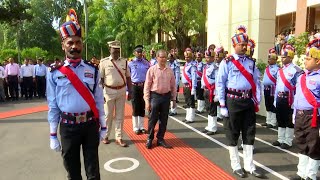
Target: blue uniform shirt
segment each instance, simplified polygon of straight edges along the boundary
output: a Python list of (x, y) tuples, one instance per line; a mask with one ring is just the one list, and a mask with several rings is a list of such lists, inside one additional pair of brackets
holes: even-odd
[[(226, 89), (230, 88), (238, 90), (248, 90), (252, 89), (250, 84), (235, 65), (231, 62), (224, 59), (220, 64), (218, 73), (216, 81), (217, 81), (216, 85), (218, 85), (216, 87), (218, 94), (219, 101), (221, 105), (225, 105), (225, 93)], [(235, 60), (239, 61), (242, 66), (251, 74), (253, 75), (254, 82), (256, 85), (256, 89), (257, 93), (256, 95), (258, 103), (260, 103), (261, 97), (260, 73), (258, 69), (256, 68), (255, 63), (251, 58), (247, 57), (248, 56), (234, 54), (233, 56)]]
[(173, 71), (175, 76), (176, 84), (177, 88), (179, 86), (180, 78), (180, 63), (176, 60), (172, 61), (174, 62), (170, 62), (170, 60), (168, 64), (169, 66)]
[[(197, 69), (196, 65), (194, 61), (190, 61), (192, 62), (186, 62), (185, 67), (184, 65), (184, 70), (186, 74), (189, 78), (191, 80), (192, 84), (193, 87), (190, 88), (196, 88), (197, 86), (197, 80), (196, 73)], [(189, 83), (185, 78), (183, 74), (185, 73), (182, 73), (182, 77), (181, 80), (183, 84), (187, 84)]]
[(43, 64), (41, 64), (41, 66), (38, 64), (34, 66), (34, 69), (35, 73), (34, 71), (35, 76), (45, 76), (46, 74), (47, 69), (45, 65)]
[[(48, 115), (48, 119), (49, 123), (54, 123), (58, 124), (60, 120), (60, 112), (74, 113), (78, 113), (90, 111), (91, 109), (87, 103), (73, 86), (68, 78), (58, 70), (51, 71), (47, 71), (47, 99), (49, 108)], [(94, 83), (98, 83), (97, 84), (94, 94), (90, 91), (94, 98), (96, 103), (97, 108), (99, 112), (99, 119), (104, 121), (104, 103), (102, 87), (99, 84), (100, 76), (99, 71), (97, 71), (98, 75), (96, 81), (94, 81), (95, 68), (85, 63), (81, 60), (80, 64), (76, 67), (71, 66), (66, 59), (64, 66), (69, 66), (83, 83), (84, 83), (87, 88), (87, 83), (92, 91)]]
[(144, 59), (140, 59), (134, 58), (133, 60), (128, 63), (128, 65), (131, 75), (131, 81), (134, 83), (138, 83), (145, 82), (146, 78), (146, 74), (150, 66), (149, 62), (148, 61)]
[(198, 75), (200, 74), (203, 74), (203, 71), (205, 64), (202, 62), (195, 61), (197, 66), (197, 71), (200, 73), (197, 73), (197, 79), (199, 80), (203, 77)]
[(150, 66), (152, 66), (157, 64), (157, 60), (154, 58), (152, 58), (149, 63), (150, 63)]
[[(287, 80), (292, 85), (290, 86), (295, 86), (296, 84), (297, 78), (302, 70), (301, 68), (297, 66), (292, 63), (289, 64), (284, 66), (283, 69), (284, 74)], [(276, 99), (279, 91), (280, 92), (289, 92), (289, 90), (285, 85), (280, 77), (280, 73), (278, 71), (277, 78), (277, 82), (275, 92), (275, 97), (274, 101), (276, 101)]]
[[(203, 76), (205, 71), (206, 71), (206, 74), (209, 84), (215, 84), (216, 76), (218, 70), (218, 66), (213, 62), (211, 63), (209, 63), (204, 66), (203, 71)], [(204, 82), (204, 75), (201, 80), (201, 85), (203, 89), (206, 86)]]
[[(276, 79), (277, 79), (277, 75), (279, 68), (280, 67), (276, 64), (272, 65), (267, 66), (269, 67), (270, 74)], [(266, 72), (266, 69), (263, 77), (263, 85), (266, 86), (275, 85), (270, 79), (268, 76)]]
[[(320, 102), (320, 70), (316, 71), (314, 71), (306, 74), (306, 83), (307, 87), (312, 93), (315, 97), (317, 102)], [(301, 84), (301, 76), (299, 76), (297, 81), (296, 88), (296, 93), (294, 97), (294, 109), (303, 110), (313, 110), (313, 106), (307, 101), (302, 91)]]

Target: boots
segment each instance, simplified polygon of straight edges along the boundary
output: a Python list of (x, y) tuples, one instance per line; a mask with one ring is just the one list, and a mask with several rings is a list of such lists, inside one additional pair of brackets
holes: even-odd
[(197, 100), (197, 108), (196, 113), (200, 114), (204, 112), (205, 102), (204, 100)]
[(239, 157), (238, 150), (237, 146), (228, 146), (230, 158), (231, 163), (231, 167), (233, 171), (235, 171), (239, 169), (241, 169), (240, 161)]
[(216, 133), (217, 129), (217, 118), (218, 117), (214, 116), (215, 117), (208, 115), (208, 124), (205, 128), (207, 136), (208, 135), (214, 135)]
[(133, 130), (136, 134), (140, 134), (138, 124), (138, 116), (132, 116), (132, 120)]
[(291, 147), (292, 147), (293, 136), (294, 134), (294, 129), (292, 128), (286, 128), (285, 131), (285, 140), (283, 144), (281, 146), (282, 149), (287, 149)]
[(308, 162), (306, 169), (305, 177), (306, 179), (309, 178), (313, 180), (316, 180), (316, 178), (318, 170), (320, 163), (320, 161), (319, 160), (315, 160), (309, 157)]
[(286, 135), (286, 128), (284, 128), (278, 127), (278, 140), (272, 143), (273, 146), (279, 146), (285, 142), (286, 138), (285, 133)]
[(297, 175), (303, 178), (306, 176), (306, 170), (308, 163), (308, 161), (309, 157), (305, 155), (301, 154), (297, 155), (299, 156), (299, 162), (297, 166), (298, 170)]
[(182, 122), (185, 122), (190, 121), (190, 112), (191, 108), (186, 108), (186, 116), (184, 121)]
[(195, 118), (195, 109), (193, 108), (189, 108), (189, 119), (185, 119), (187, 120), (186, 123), (193, 123)]

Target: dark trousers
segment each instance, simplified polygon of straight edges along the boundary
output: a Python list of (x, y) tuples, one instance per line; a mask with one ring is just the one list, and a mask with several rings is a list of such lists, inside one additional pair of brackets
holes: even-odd
[(60, 123), (60, 133), (61, 137), (62, 153), (63, 163), (66, 170), (68, 174), (68, 180), (82, 180), (81, 173), (80, 150), (81, 145), (82, 147), (84, 163), (86, 174), (88, 180), (100, 180), (99, 163), (98, 151), (99, 141), (98, 125), (96, 121), (90, 121), (80, 124), (68, 124)]
[(212, 116), (217, 116), (217, 107), (219, 104), (219, 102), (214, 102), (214, 95), (212, 98), (210, 103), (210, 91), (206, 89), (204, 91), (204, 98), (208, 108), (209, 115)]
[(8, 83), (4, 80), (4, 85), (3, 83), (4, 88), (4, 92), (6, 99), (9, 99), (9, 87)]
[(24, 94), (26, 98), (32, 98), (33, 94), (33, 77), (23, 77), (23, 83), (24, 91), (23, 95)]
[(227, 99), (226, 104), (229, 111), (229, 116), (228, 118), (224, 118), (224, 127), (226, 134), (226, 136), (229, 142), (228, 143), (229, 146), (237, 146), (238, 141), (241, 131), (242, 135), (243, 144), (249, 145), (253, 145), (254, 143), (255, 136), (256, 130), (256, 117), (254, 104), (252, 100), (250, 99), (234, 99), (227, 97)]
[(273, 104), (274, 100), (274, 96), (270, 96), (270, 90), (264, 90), (265, 103), (266, 111), (269, 111), (273, 113), (276, 113), (276, 110)]
[(317, 119), (318, 125), (318, 127), (316, 128), (311, 127), (311, 123), (313, 111), (311, 110), (309, 111), (301, 111), (296, 113), (295, 120), (294, 134), (295, 134), (296, 141), (299, 151), (300, 154), (303, 154), (311, 158), (316, 160), (320, 160), (320, 145), (319, 128), (320, 120), (319, 115)]
[(159, 131), (158, 129), (157, 137), (158, 141), (163, 141), (167, 126), (168, 116), (169, 111), (171, 94), (170, 92), (165, 95), (160, 95), (156, 93), (151, 92), (150, 102), (151, 110), (151, 111), (149, 115), (148, 129), (149, 135), (148, 139), (154, 140), (154, 130), (155, 126), (159, 119)]
[(191, 89), (188, 87), (183, 87), (183, 92), (185, 99), (187, 107), (188, 108), (195, 108), (195, 100), (194, 95), (191, 95)]
[(17, 75), (15, 76), (8, 75), (7, 79), (8, 79), (9, 90), (11, 98), (14, 99), (18, 99), (19, 95), (18, 88), (18, 77)]
[(196, 92), (196, 96), (198, 100), (204, 100), (204, 89), (201, 88), (201, 80), (198, 80), (197, 83)]
[(132, 104), (132, 110), (133, 108), (132, 116), (139, 116), (144, 117), (145, 115), (145, 103), (143, 97), (143, 86), (132, 85), (132, 100), (131, 98)]
[(294, 126), (292, 122), (292, 117), (293, 111), (289, 105), (288, 102), (288, 98), (285, 98), (277, 97), (276, 104), (276, 116), (278, 124), (278, 127), (284, 128), (288, 127), (289, 128), (294, 128)]
[(46, 80), (45, 76), (36, 76), (37, 93), (39, 97), (45, 97), (46, 84)]

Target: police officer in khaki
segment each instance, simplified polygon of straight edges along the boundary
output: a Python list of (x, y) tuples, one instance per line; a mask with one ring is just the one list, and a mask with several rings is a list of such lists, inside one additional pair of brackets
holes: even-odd
[[(107, 126), (107, 131), (106, 136), (102, 142), (105, 144), (110, 144), (109, 138), (112, 127), (112, 122), (114, 118), (115, 121), (115, 142), (122, 147), (127, 147), (127, 144), (122, 140), (122, 136), (124, 116), (124, 112), (126, 97), (126, 85), (128, 90), (128, 100), (132, 99), (131, 98), (131, 86), (130, 71), (128, 70), (127, 59), (120, 57), (120, 46), (121, 46), (119, 41), (112, 41), (108, 42), (110, 51), (110, 56), (100, 60), (99, 69), (102, 78), (100, 83), (103, 83), (104, 89), (103, 94), (104, 92), (105, 103), (104, 107)], [(115, 109), (115, 117), (113, 117), (113, 113)]]

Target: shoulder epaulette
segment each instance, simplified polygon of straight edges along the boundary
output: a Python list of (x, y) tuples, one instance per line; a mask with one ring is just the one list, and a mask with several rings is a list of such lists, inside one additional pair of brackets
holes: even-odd
[(302, 71), (303, 73), (303, 71), (300, 67), (295, 65), (294, 67), (298, 73), (299, 72)]
[(109, 57), (106, 57), (102, 59), (101, 58), (100, 63), (104, 61), (109, 59)]
[(97, 69), (98, 69), (98, 65), (89, 61), (84, 61), (84, 63), (88, 65)]
[(56, 65), (55, 63), (51, 64), (48, 68), (49, 72), (52, 72), (58, 69), (64, 65), (64, 63), (62, 62)]
[(224, 59), (227, 63), (228, 62), (234, 60), (234, 57), (231, 55), (227, 57)]

